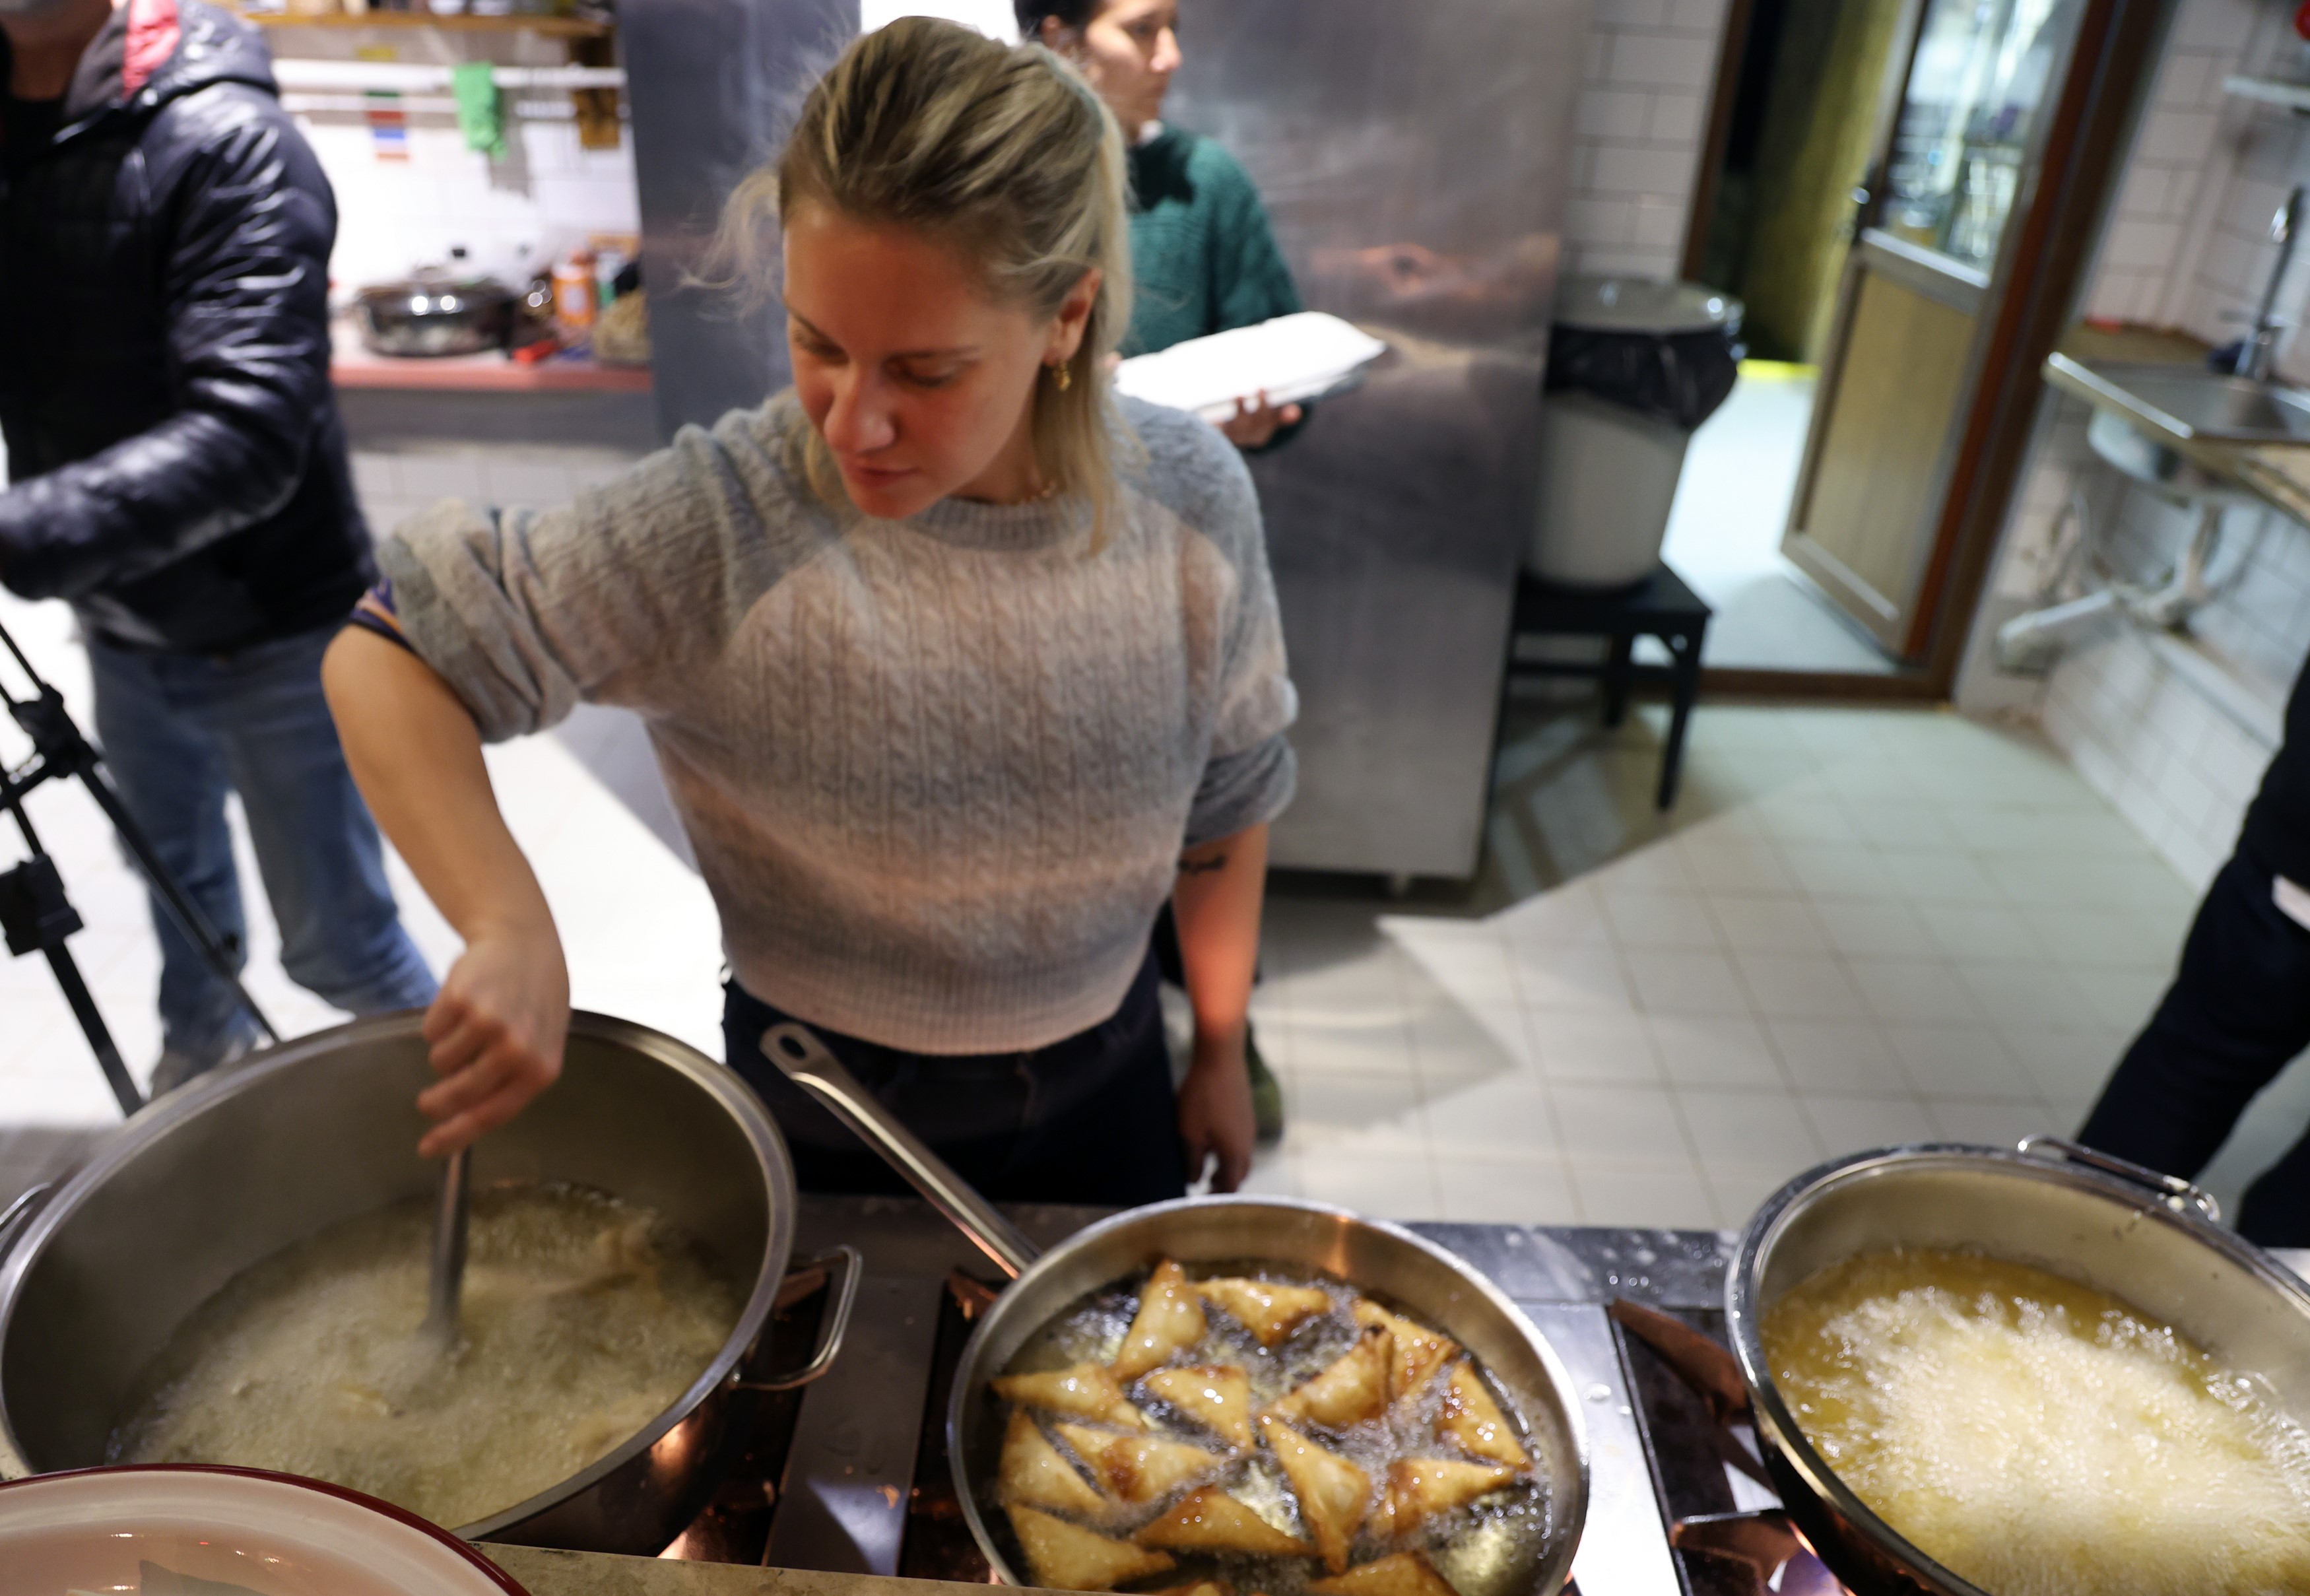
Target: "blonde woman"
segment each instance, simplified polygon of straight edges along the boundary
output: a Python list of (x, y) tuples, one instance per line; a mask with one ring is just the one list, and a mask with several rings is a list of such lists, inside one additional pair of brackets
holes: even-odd
[[(425, 1023), (439, 1081), (421, 1097), (428, 1156), (459, 1147), (518, 1112), (558, 1074), (568, 1012), (568, 976), (549, 907), (494, 803), (481, 744), (546, 727), (583, 698), (641, 713), (724, 924), (728, 1059), (770, 1100), (809, 1190), (900, 1191), (879, 1164), (757, 1053), (767, 1026), (802, 1019), (968, 1177), (998, 1198), (1129, 1204), (1176, 1194), (1205, 1169), (1231, 1190), (1247, 1169), (1254, 1129), (1241, 1043), (1257, 939), (1268, 823), (1290, 799), (1294, 705), (1252, 484), (1227, 440), (1191, 417), (1110, 397), (1105, 364), (1130, 315), (1123, 144), (1100, 100), (1053, 54), (913, 18), (858, 39), (812, 92), (784, 157), (735, 195), (725, 237), (742, 262), (775, 212), (795, 384), (761, 406), (697, 429), (571, 507), (538, 515), (439, 506), (386, 540), (383, 585), (330, 650), (325, 678), (354, 772), (385, 828), (465, 944)], [(1196, 1021), (1193, 1062), (1174, 1099), (1147, 950), (1151, 923), (1173, 895)]]

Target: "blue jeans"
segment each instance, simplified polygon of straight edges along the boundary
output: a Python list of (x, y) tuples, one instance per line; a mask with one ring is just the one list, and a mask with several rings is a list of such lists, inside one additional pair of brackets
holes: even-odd
[[(239, 793), (282, 942), (282, 962), (292, 979), (334, 1005), (359, 1015), (427, 1005), (437, 990), (431, 972), (401, 925), (384, 870), (379, 836), (348, 770), (321, 688), (318, 667), (334, 628), (216, 656), (130, 652), (90, 638), (98, 737), (111, 779), (160, 858), (241, 959), (247, 928), (226, 815), (227, 793)], [(156, 896), (151, 906), (163, 958), (159, 999), (166, 1047), (178, 1079), (213, 1066), (256, 1038), (254, 1023), (178, 930)]]

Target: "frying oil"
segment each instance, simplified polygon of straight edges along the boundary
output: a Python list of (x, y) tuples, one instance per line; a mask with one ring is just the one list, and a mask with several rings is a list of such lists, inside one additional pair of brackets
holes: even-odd
[(1996, 1596), (2263, 1596), (2310, 1591), (2310, 1437), (2261, 1383), (2233, 1374), (2169, 1327), (2100, 1292), (2037, 1268), (1955, 1252), (1919, 1250), (1862, 1255), (1812, 1275), (1774, 1305), (1761, 1323), (1770, 1368), (1806, 1436), (1860, 1498), (1922, 1551)]
[[(1412, 1541), (1383, 1545), (1368, 1532), (1359, 1536), (1352, 1555), (1355, 1564), (1416, 1544), (1463, 1596), (1524, 1596), (1532, 1586), (1551, 1527), (1546, 1483), (1534, 1475), (1459, 1511), (1435, 1518)], [(1219, 1307), (1206, 1305), (1207, 1335), (1176, 1364), (1238, 1366), (1249, 1375), (1255, 1415), (1331, 1366), (1354, 1344), (1362, 1331), (1352, 1316), (1355, 1303), (1368, 1294), (1319, 1271), (1240, 1260), (1185, 1266), (1191, 1279), (1236, 1277), (1322, 1288), (1332, 1296), (1331, 1311), (1303, 1324), (1280, 1346), (1268, 1349)], [(1142, 1273), (1101, 1288), (1070, 1305), (1024, 1343), (1005, 1373), (1052, 1372), (1086, 1362), (1110, 1365), (1120, 1353), (1147, 1277)], [(1441, 1370), (1413, 1400), (1384, 1418), (1340, 1430), (1297, 1425), (1312, 1441), (1357, 1464), (1371, 1479), (1375, 1508), (1391, 1463), (1400, 1458), (1457, 1454), (1434, 1438), (1446, 1382)], [(1238, 1592), (1298, 1596), (1326, 1570), (1314, 1559), (1179, 1552), (1179, 1569), (1148, 1582), (1170, 1588), (1206, 1578), (1226, 1580)], [(1291, 1488), (1271, 1455), (1255, 1446), (1213, 1479), (1278, 1529), (1306, 1537)], [(1157, 1431), (1218, 1451), (1225, 1447), (1189, 1418), (1134, 1387), (1132, 1392)], [(1001, 1509), (994, 1469), (983, 1470), (982, 1508), (1016, 1566), (1024, 1568)], [(1486, 1374), (1484, 1381), (1530, 1452), (1529, 1433), (1515, 1405)], [(1102, 1531), (1124, 1536), (1168, 1508), (1166, 1502)], [(1419, 1323), (1418, 1316), (1376, 1297), (1380, 1306)]]
[(417, 1198), (331, 1227), (248, 1268), (187, 1318), (138, 1386), (149, 1393), (114, 1433), (107, 1455), (112, 1462), (224, 1463), (277, 1470), (334, 1482), (385, 1498), (448, 1528), (485, 1519), (581, 1470), (667, 1410), (708, 1366), (737, 1323), (739, 1301), (698, 1253), (648, 1209), (574, 1186), (519, 1184), (474, 1193), (457, 1345), (445, 1353), (424, 1337), (433, 1202)]

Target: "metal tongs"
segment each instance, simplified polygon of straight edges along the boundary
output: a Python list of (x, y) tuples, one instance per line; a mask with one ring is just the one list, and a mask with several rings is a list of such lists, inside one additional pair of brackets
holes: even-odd
[(420, 1333), (445, 1351), (457, 1345), (460, 1301), (468, 1242), (470, 1146), (455, 1151), (444, 1163), (437, 1207), (430, 1259), (429, 1311)]

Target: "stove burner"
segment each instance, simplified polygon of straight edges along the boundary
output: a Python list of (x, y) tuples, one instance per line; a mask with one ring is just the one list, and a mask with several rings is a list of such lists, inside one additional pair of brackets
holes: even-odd
[(903, 1577), (982, 1583), (993, 1582), (992, 1568), (965, 1522), (949, 1461), (945, 1421), (954, 1379), (964, 1347), (978, 1318), (994, 1302), (1000, 1289), (958, 1270), (948, 1275), (932, 1364), (933, 1372), (917, 1451), (907, 1531), (901, 1544), (899, 1574)]
[[(723, 1446), (737, 1455), (699, 1516), (659, 1555), (669, 1560), (760, 1565), (764, 1557), (784, 1468), (807, 1388), (754, 1396), (751, 1424), (746, 1408), (739, 1407)], [(769, 1333), (773, 1350), (768, 1367), (795, 1366), (815, 1348), (819, 1324), (826, 1301), (827, 1271), (815, 1269), (798, 1272), (785, 1282), (774, 1305)]]
[[(1524, 1229), (1514, 1227), (1437, 1226), (1420, 1228), (1488, 1274), (1532, 1317), (1564, 1359), (1589, 1419), (1592, 1466), (1588, 1529), (1576, 1566), (1580, 1596), (1849, 1596), (1802, 1541), (1768, 1484), (1746, 1415), (1746, 1390), (1726, 1349), (1723, 1313), (1699, 1305), (1720, 1300), (1727, 1238), (1710, 1233)], [(664, 1554), (665, 1557), (988, 1583), (993, 1576), (963, 1518), (945, 1451), (945, 1417), (951, 1384), (972, 1329), (1000, 1288), (975, 1276), (978, 1255), (927, 1207), (910, 1201), (804, 1198), (798, 1245), (854, 1240), (869, 1260), (847, 1342), (827, 1379), (800, 1392), (763, 1396), (726, 1442), (734, 1462), (711, 1500)], [(771, 1323), (770, 1366), (800, 1364), (814, 1347), (825, 1291), (781, 1301)], [(1021, 1210), (1046, 1245), (1098, 1216), (1090, 1210)]]
[(1698, 1308), (1673, 1314), (1621, 1298), (1607, 1309), (1620, 1341), (1670, 1535), (1689, 1596), (1850, 1596), (1787, 1517), (1766, 1470), (1750, 1418), (1748, 1390), (1724, 1338), (1724, 1314)]

